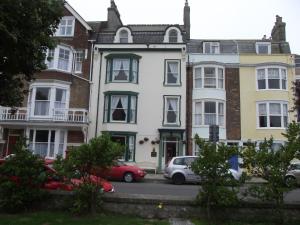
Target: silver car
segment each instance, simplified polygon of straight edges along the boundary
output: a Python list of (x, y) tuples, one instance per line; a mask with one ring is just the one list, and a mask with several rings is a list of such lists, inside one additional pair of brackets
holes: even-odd
[(185, 182), (200, 182), (201, 180), (200, 176), (196, 175), (191, 169), (191, 165), (197, 158), (197, 156), (182, 156), (178, 157), (173, 157), (167, 165), (166, 165), (164, 173), (164, 177), (172, 180), (174, 184), (182, 184)]
[[(193, 172), (191, 168), (191, 164), (199, 157), (195, 156), (180, 156), (178, 157), (173, 157), (170, 161), (166, 166), (164, 172), (164, 177), (173, 181), (174, 184), (182, 184), (186, 182), (201, 182), (201, 177)], [(232, 175), (234, 179), (239, 180), (243, 172), (243, 170), (239, 168), (238, 170), (231, 169), (230, 168), (228, 172)]]
[(298, 163), (292, 163), (289, 168), (289, 170), (286, 175), (285, 177), (285, 181), (287, 186), (291, 186), (295, 184), (296, 184), (300, 185), (300, 162), (296, 162)]

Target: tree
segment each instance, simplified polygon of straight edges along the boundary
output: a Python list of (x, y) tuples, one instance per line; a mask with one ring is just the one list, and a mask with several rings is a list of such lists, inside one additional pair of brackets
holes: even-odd
[(37, 156), (32, 154), (32, 152), (28, 150), (23, 139), (22, 139), (14, 146), (14, 156), (7, 159), (5, 161), (0, 167), (0, 206), (1, 210), (11, 212), (18, 212), (23, 210), (27, 210), (33, 206), (37, 202), (42, 200), (45, 195), (45, 193), (41, 188), (47, 177), (43, 164), (43, 160)]
[(192, 169), (195, 173), (201, 177), (201, 188), (197, 197), (202, 205), (206, 206), (207, 215), (210, 220), (211, 214), (211, 207), (221, 207), (233, 205), (238, 203), (238, 199), (237, 195), (239, 191), (239, 187), (243, 180), (238, 181), (233, 179), (233, 178), (229, 172), (230, 165), (228, 160), (234, 155), (238, 155), (238, 148), (234, 146), (230, 147), (223, 144), (219, 144), (217, 145), (210, 142), (207, 142), (199, 138), (197, 134), (195, 137), (195, 142), (198, 146), (200, 150), (199, 153), (199, 157), (192, 165)]
[(118, 143), (112, 141), (110, 135), (107, 133), (103, 133), (101, 136), (91, 139), (89, 143), (80, 146), (72, 150), (68, 153), (68, 157), (64, 160), (60, 159), (59, 162), (55, 163), (55, 168), (63, 175), (72, 178), (74, 174), (84, 180), (84, 181), (76, 191), (75, 196), (75, 200), (72, 211), (77, 214), (88, 212), (95, 213), (98, 206), (98, 203), (100, 203), (101, 195), (100, 187), (95, 185), (91, 181), (91, 177), (90, 175), (94, 167), (107, 168), (113, 165), (114, 161), (122, 156), (124, 152), (124, 148)]
[(283, 209), (284, 205), (284, 197), (287, 192), (296, 187), (294, 186), (286, 186), (286, 174), (289, 169), (290, 164), (291, 160), (295, 158), (299, 158), (300, 140), (300, 124), (293, 122), (288, 127), (285, 134), (283, 135), (287, 140), (283, 146), (279, 149), (274, 149), (272, 146), (273, 142), (273, 138), (265, 139), (259, 146), (258, 150), (254, 151), (252, 147), (246, 147), (243, 151), (243, 157), (248, 161), (255, 161), (255, 164), (262, 173), (262, 177), (266, 179), (268, 183), (261, 185), (254, 185), (249, 188), (249, 194), (254, 197), (258, 198), (264, 201), (270, 201), (273, 203), (281, 221), (281, 223), (284, 223), (284, 213)]
[(5, 106), (19, 106), (22, 102), (24, 93), (26, 93), (25, 82), (33, 80), (33, 74), (45, 69), (45, 64), (46, 48), (50, 49), (55, 47), (55, 40), (51, 37), (55, 32), (63, 12), (64, 0), (1, 0), (0, 3), (0, 74), (0, 105)]

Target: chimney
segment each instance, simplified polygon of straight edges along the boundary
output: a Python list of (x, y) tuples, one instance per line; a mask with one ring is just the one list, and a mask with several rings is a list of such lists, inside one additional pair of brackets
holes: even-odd
[(286, 34), (285, 29), (286, 23), (282, 22), (282, 17), (281, 17), (277, 15), (276, 16), (276, 21), (271, 33), (271, 36), (273, 41), (284, 42), (286, 41)]
[(188, 2), (188, 0), (186, 0), (184, 8), (184, 14), (183, 18), (184, 22), (184, 28), (186, 32), (186, 37), (189, 41), (190, 37), (190, 8)]
[(108, 9), (107, 21), (108, 23), (108, 28), (116, 29), (121, 26), (123, 25), (120, 16), (120, 14), (114, 1), (115, 0), (111, 0), (111, 5)]

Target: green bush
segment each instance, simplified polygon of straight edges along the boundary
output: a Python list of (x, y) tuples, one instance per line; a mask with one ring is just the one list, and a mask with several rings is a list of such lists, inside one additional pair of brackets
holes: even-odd
[(30, 209), (34, 204), (40, 200), (45, 196), (45, 192), (41, 188), (46, 178), (46, 174), (43, 165), (43, 161), (26, 149), (25, 143), (22, 139), (21, 141), (17, 143), (14, 150), (15, 155), (6, 160), (5, 163), (0, 166), (0, 206), (1, 210), (12, 213)]

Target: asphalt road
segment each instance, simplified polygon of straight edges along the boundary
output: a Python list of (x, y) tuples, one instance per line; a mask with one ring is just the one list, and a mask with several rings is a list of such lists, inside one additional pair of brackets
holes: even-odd
[[(200, 187), (199, 185), (191, 184), (180, 185), (176, 185), (169, 183), (163, 183), (157, 182), (153, 183), (147, 182), (127, 183), (123, 182), (112, 182), (115, 188), (115, 193), (128, 194), (134, 194), (151, 195), (155, 195), (174, 196), (187, 198), (192, 199), (196, 198), (198, 191)], [(285, 199), (286, 203), (293, 204), (300, 204), (300, 187), (286, 194)], [(242, 188), (243, 189), (246, 187)]]

